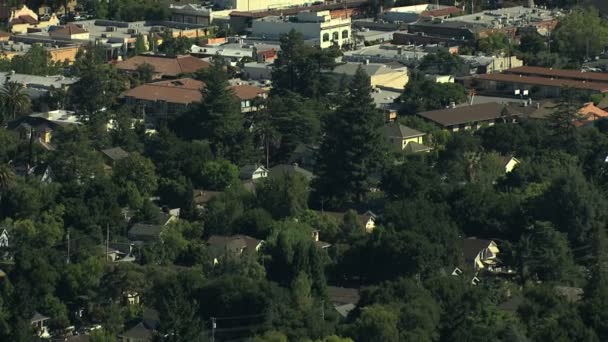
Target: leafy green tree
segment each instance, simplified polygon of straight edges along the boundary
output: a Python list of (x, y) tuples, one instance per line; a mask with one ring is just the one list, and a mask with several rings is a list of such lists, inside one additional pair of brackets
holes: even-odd
[(138, 34), (136, 40), (135, 45), (133, 53), (135, 55), (139, 55), (147, 51), (147, 48), (145, 39), (143, 35), (142, 34)]
[(157, 188), (158, 181), (154, 165), (148, 158), (142, 156), (137, 153), (131, 153), (128, 157), (120, 160), (115, 163), (113, 170), (113, 180), (118, 186), (124, 188), (130, 183), (134, 184), (142, 196), (147, 197), (153, 194)]
[(462, 58), (457, 55), (451, 53), (447, 50), (441, 50), (436, 53), (428, 54), (422, 58), (419, 68), (422, 72), (430, 74), (451, 75), (464, 75), (468, 74), (468, 68)]
[(299, 175), (284, 174), (277, 177), (268, 178), (261, 182), (256, 188), (256, 195), (261, 207), (267, 210), (276, 219), (278, 219), (295, 216), (300, 212), (307, 209), (308, 195), (308, 182), (303, 176)]
[(136, 71), (137, 76), (138, 80), (142, 83), (148, 83), (153, 80), (155, 71), (155, 69), (153, 65), (146, 63), (144, 63), (137, 66)]
[(487, 37), (485, 37), (477, 40), (477, 49), (483, 52), (488, 55), (494, 55), (502, 53), (507, 53), (509, 48), (509, 39), (504, 33), (500, 32), (490, 33)]
[(284, 95), (290, 92), (296, 93), (309, 98), (319, 98), (329, 93), (331, 86), (331, 80), (328, 76), (320, 71), (332, 69), (335, 63), (332, 59), (332, 54), (313, 47), (305, 43), (302, 33), (292, 30), (288, 33), (280, 37), (281, 48), (274, 63), (274, 68), (272, 73), (273, 87), (273, 93), (280, 95)]
[(313, 186), (316, 202), (321, 203), (326, 201), (337, 207), (346, 203), (361, 202), (367, 193), (370, 185), (370, 176), (379, 168), (384, 156), (383, 139), (380, 134), (380, 128), (382, 124), (381, 114), (376, 110), (371, 94), (371, 87), (369, 78), (360, 66), (349, 86), (347, 94), (343, 104), (337, 109), (336, 113), (328, 118), (325, 127), (325, 135), (320, 150), (319, 159), (316, 166), (317, 176)]
[(11, 61), (11, 70), (13, 70), (17, 73), (21, 73), (44, 76), (57, 75), (62, 73), (62, 64), (53, 62), (49, 51), (40, 44), (34, 44), (28, 52), (21, 56), (15, 56)]
[(12, 167), (11, 167), (7, 164), (0, 164), (0, 198), (1, 200), (3, 194), (8, 191), (10, 187), (14, 184), (15, 180), (15, 173)]
[(398, 312), (387, 306), (377, 305), (362, 308), (360, 317), (353, 323), (353, 332), (352, 337), (357, 341), (367, 342), (380, 341), (395, 342), (400, 341), (399, 336), (398, 324), (399, 320)]
[(552, 38), (555, 50), (561, 54), (579, 62), (591, 58), (600, 54), (608, 42), (608, 25), (605, 20), (601, 18), (597, 9), (592, 7), (574, 8), (571, 13), (560, 19), (560, 23), (553, 33)]
[(608, 300), (608, 290), (606, 262), (606, 235), (602, 228), (595, 231), (594, 238), (592, 245), (592, 252), (591, 277), (584, 291), (584, 296), (582, 305), (580, 311), (585, 323), (595, 331), (600, 340), (604, 340), (608, 335), (608, 320), (606, 310), (603, 310)]
[[(412, 73), (410, 79), (398, 101), (402, 104), (401, 111), (407, 115), (414, 114), (420, 112), (444, 108), (452, 102), (457, 104), (467, 101), (467, 94), (464, 88), (460, 84), (446, 83), (438, 83), (426, 79), (422, 73)], [(428, 96), (428, 94), (433, 94), (433, 96)]]
[(19, 83), (8, 80), (0, 91), (0, 103), (3, 114), (3, 120), (6, 121), (13, 120), (22, 115), (27, 113), (31, 108), (31, 101), (28, 95), (24, 91), (24, 86)]
[(535, 32), (531, 33), (526, 33), (520, 37), (520, 41), (519, 50), (525, 53), (537, 54), (548, 49), (547, 40), (539, 34)]
[(239, 183), (239, 169), (233, 164), (226, 160), (219, 159), (206, 162), (203, 166), (202, 171), (202, 182), (206, 189), (221, 191), (227, 187)]
[(158, 51), (170, 56), (182, 55), (186, 53), (190, 49), (192, 45), (192, 41), (188, 38), (184, 36), (173, 37), (173, 33), (169, 30), (168, 30), (163, 33), (162, 40), (162, 44), (158, 47)]

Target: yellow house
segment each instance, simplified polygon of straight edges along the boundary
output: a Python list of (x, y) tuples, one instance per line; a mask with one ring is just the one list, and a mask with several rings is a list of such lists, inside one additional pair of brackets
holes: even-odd
[(512, 156), (502, 156), (501, 159), (505, 172), (505, 173), (509, 173), (513, 171), (514, 169), (520, 162), (519, 160)]
[(497, 256), (500, 252), (500, 251), (497, 245), (494, 241), (474, 238), (465, 238), (463, 247), (465, 262), (472, 267), (475, 272), (486, 270), (492, 271), (494, 267), (498, 265)]
[(39, 29), (46, 28), (52, 26), (59, 25), (60, 23), (59, 19), (53, 13), (48, 20), (40, 21), (39, 16), (25, 5), (23, 7), (19, 9), (15, 9), (11, 10), (11, 13), (8, 22), (9, 22), (10, 32), (16, 34), (23, 34), (28, 33), (29, 30), (34, 29)]
[(394, 150), (399, 151), (407, 150), (410, 152), (429, 152), (431, 149), (423, 144), (423, 137), (427, 134), (394, 122), (389, 122), (383, 128), (383, 133), (389, 144)]

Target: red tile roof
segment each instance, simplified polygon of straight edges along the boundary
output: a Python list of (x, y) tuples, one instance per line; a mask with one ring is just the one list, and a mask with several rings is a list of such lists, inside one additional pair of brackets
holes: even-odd
[(126, 92), (125, 96), (141, 100), (154, 101), (164, 101), (171, 103), (190, 104), (194, 102), (200, 102), (202, 98), (201, 91), (204, 87), (204, 83), (203, 82), (188, 78), (175, 80), (158, 82), (141, 85)]
[(454, 14), (459, 14), (464, 13), (462, 9), (456, 7), (451, 6), (449, 7), (439, 8), (437, 9), (424, 11), (421, 14), (422, 17), (441, 17), (448, 16)]
[(261, 88), (255, 86), (247, 85), (236, 85), (238, 86), (233, 86), (232, 89), (234, 93), (239, 99), (244, 100), (250, 100), (255, 98), (262, 94), (266, 93), (267, 91)]
[(155, 68), (155, 72), (163, 75), (164, 76), (175, 77), (181, 74), (192, 73), (210, 66), (210, 63), (189, 55), (178, 56), (176, 57), (154, 56), (140, 55), (128, 59), (115, 65), (117, 68), (124, 71), (128, 71), (132, 72), (136, 70), (139, 65), (146, 64), (150, 64)]
[(559, 78), (565, 78), (577, 80), (608, 82), (608, 73), (594, 72), (583, 72), (576, 70), (558, 69), (528, 66), (523, 66), (506, 70), (502, 73), (531, 76), (535, 76)]
[(57, 29), (52, 31), (52, 33), (60, 33), (66, 35), (73, 36), (71, 35), (87, 33), (89, 32), (85, 29), (77, 25), (72, 23), (68, 23), (68, 24), (61, 27)]

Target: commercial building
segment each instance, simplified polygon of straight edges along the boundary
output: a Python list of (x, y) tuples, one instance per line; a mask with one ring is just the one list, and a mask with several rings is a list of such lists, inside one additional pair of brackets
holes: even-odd
[(351, 43), (351, 18), (332, 18), (329, 11), (323, 11), (321, 12), (301, 12), (294, 16), (274, 16), (258, 19), (253, 21), (251, 29), (252, 35), (265, 38), (276, 39), (282, 35), (294, 30), (302, 34), (304, 39), (321, 48), (328, 48), (335, 45), (340, 47)]
[(461, 14), (463, 9), (451, 6), (444, 6), (432, 4), (419, 4), (415, 5), (398, 7), (394, 7), (386, 11), (382, 15), (382, 19), (389, 22), (411, 23), (415, 22), (421, 18), (448, 18), (453, 15)]
[(59, 19), (55, 15), (51, 15), (48, 19), (43, 20), (33, 11), (24, 5), (18, 9), (12, 9), (8, 21), (11, 33), (18, 34), (24, 34), (33, 31), (44, 29), (54, 25), (59, 25)]
[(215, 6), (224, 9), (230, 9), (240, 11), (251, 11), (262, 10), (277, 9), (298, 6), (302, 6), (310, 4), (318, 1), (314, 0), (214, 0), (213, 2)]
[(608, 92), (608, 73), (581, 72), (576, 70), (569, 70), (525, 66), (506, 70), (498, 74), (492, 74), (480, 75), (475, 78), (475, 83), (478, 88), (487, 92), (513, 94), (518, 94), (528, 93), (529, 96), (540, 97), (559, 97), (564, 86), (571, 87), (580, 91), (590, 93), (604, 93)]
[(181, 23), (203, 25), (210, 25), (213, 20), (213, 12), (211, 8), (206, 7), (199, 4), (192, 4), (180, 5), (170, 4), (171, 18), (172, 21)]
[(392, 68), (384, 64), (370, 63), (345, 63), (335, 67), (332, 73), (340, 80), (344, 78), (348, 79), (352, 78), (360, 67), (363, 69), (370, 78), (370, 82), (372, 87), (376, 88), (399, 91), (403, 90), (403, 89), (409, 80), (407, 67), (403, 66), (402, 67)]

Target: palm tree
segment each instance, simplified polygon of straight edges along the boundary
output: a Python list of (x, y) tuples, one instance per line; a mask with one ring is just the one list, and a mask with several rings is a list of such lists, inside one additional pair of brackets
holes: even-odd
[(31, 101), (28, 95), (23, 91), (24, 87), (22, 84), (8, 80), (0, 92), (0, 104), (4, 113), (5, 118), (12, 120), (21, 115), (29, 111), (31, 107)]

